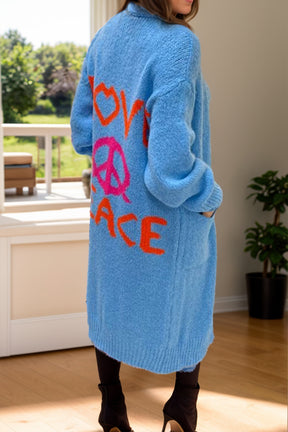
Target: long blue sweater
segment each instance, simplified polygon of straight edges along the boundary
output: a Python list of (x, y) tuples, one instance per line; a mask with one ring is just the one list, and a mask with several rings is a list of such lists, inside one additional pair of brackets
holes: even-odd
[(214, 217), (208, 218), (200, 213), (217, 209), (222, 201), (222, 190), (215, 180), (210, 164), (209, 90), (201, 71), (201, 51), (198, 37), (188, 28), (178, 24), (169, 24), (132, 1), (125, 10), (111, 18), (96, 34), (87, 52), (71, 112), (72, 141), (76, 152), (92, 156), (89, 258), (86, 302), (88, 315), (89, 337), (95, 346), (117, 360), (158, 373), (168, 373), (195, 365), (203, 359), (213, 339), (213, 314), (216, 268), (216, 234)]

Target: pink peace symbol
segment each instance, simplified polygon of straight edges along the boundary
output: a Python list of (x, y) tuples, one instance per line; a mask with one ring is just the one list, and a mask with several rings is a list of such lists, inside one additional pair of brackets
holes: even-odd
[[(116, 196), (122, 195), (125, 202), (130, 203), (130, 201), (125, 193), (130, 184), (130, 173), (126, 162), (125, 155), (121, 146), (113, 137), (105, 137), (97, 140), (94, 145), (93, 149), (92, 166), (93, 164), (92, 173), (93, 176), (97, 177), (99, 183), (104, 191), (105, 195), (112, 194)], [(108, 146), (108, 156), (106, 162), (105, 162), (97, 166), (96, 159), (96, 154), (99, 149), (104, 146)], [(124, 179), (122, 182), (118, 173), (114, 165), (114, 153), (119, 153), (122, 161), (124, 173)], [(112, 175), (116, 181), (117, 186), (112, 186)], [(106, 172), (106, 174), (102, 179), (101, 173)]]

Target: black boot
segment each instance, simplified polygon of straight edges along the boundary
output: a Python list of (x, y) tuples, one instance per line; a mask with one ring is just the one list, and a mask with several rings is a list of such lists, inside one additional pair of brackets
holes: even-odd
[(95, 346), (95, 350), (98, 368), (100, 383), (98, 386), (102, 394), (102, 398), (101, 411), (99, 417), (99, 422), (105, 432), (133, 432), (128, 421), (124, 395), (123, 394), (119, 375), (120, 371), (121, 363), (115, 359), (111, 358), (97, 348)]
[(163, 409), (164, 421), (162, 432), (164, 432), (167, 424), (169, 423), (171, 432), (196, 432), (197, 418), (197, 409), (196, 407), (198, 395), (200, 388), (198, 381), (200, 362), (194, 371), (190, 372), (176, 372), (176, 381), (173, 393), (169, 400), (166, 403)]
[(102, 394), (102, 399), (101, 410), (98, 421), (103, 428), (104, 432), (133, 432), (129, 424), (126, 408), (125, 402), (125, 398), (123, 393), (120, 381), (118, 383), (110, 384), (106, 385), (100, 384), (98, 386)]

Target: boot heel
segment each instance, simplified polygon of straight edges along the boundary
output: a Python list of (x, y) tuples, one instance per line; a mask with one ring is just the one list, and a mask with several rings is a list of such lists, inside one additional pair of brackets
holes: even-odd
[(103, 432), (121, 432), (118, 428), (110, 425), (101, 425), (103, 429)]
[(168, 415), (164, 413), (164, 421), (163, 425), (162, 432), (165, 432), (166, 426), (170, 419), (171, 421), (171, 419)]
[(103, 425), (105, 426), (101, 426), (103, 427), (103, 431), (106, 432), (121, 432), (121, 430), (117, 427), (112, 426), (108, 425)]
[[(102, 428), (103, 428), (103, 432), (122, 432), (122, 430), (120, 428), (107, 424), (101, 424)], [(134, 432), (131, 428), (128, 432)], [(123, 430), (123, 432), (125, 432), (125, 430)]]
[(170, 432), (184, 432), (184, 431), (178, 422), (173, 419), (173, 418), (168, 415), (164, 413), (164, 422), (162, 430), (162, 432), (166, 432), (165, 431), (167, 424), (168, 422), (170, 427)]

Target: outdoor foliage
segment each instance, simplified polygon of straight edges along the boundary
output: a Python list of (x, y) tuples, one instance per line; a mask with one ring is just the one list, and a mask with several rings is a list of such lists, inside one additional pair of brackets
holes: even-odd
[(41, 69), (41, 77), (40, 81), (44, 87), (42, 98), (48, 98), (55, 107), (57, 115), (65, 116), (70, 114), (73, 98), (81, 72), (82, 65), (86, 52), (86, 47), (79, 47), (72, 43), (61, 43), (53, 47), (46, 45), (42, 45), (39, 49), (35, 51), (35, 58)]
[(273, 224), (268, 223), (264, 226), (255, 221), (255, 227), (248, 228), (246, 231), (246, 246), (245, 251), (249, 252), (253, 258), (258, 258), (264, 265), (263, 272), (263, 276), (266, 277), (268, 273), (268, 267), (270, 263), (271, 275), (273, 278), (282, 269), (288, 270), (288, 261), (285, 255), (288, 251), (288, 229), (280, 221), (280, 215), (285, 213), (288, 202), (288, 176), (277, 177), (278, 171), (268, 171), (261, 176), (252, 179), (252, 183), (248, 187), (254, 191), (246, 198), (255, 197), (254, 203), (258, 201), (263, 204), (263, 211), (274, 211), (274, 217)]
[(55, 114), (56, 112), (56, 110), (52, 103), (49, 99), (44, 99), (46, 100), (39, 100), (37, 104), (37, 105), (33, 111), (33, 114), (46, 115)]
[(38, 112), (43, 108), (43, 104), (39, 104), (39, 100), (46, 100), (50, 101), (55, 109), (58, 116), (66, 116), (70, 114), (73, 98), (79, 78), (83, 61), (87, 48), (83, 46), (79, 47), (72, 43), (62, 43), (55, 46), (42, 45), (39, 49), (33, 51), (33, 46), (27, 42), (16, 30), (10, 30), (0, 37), (0, 49), (2, 73), (2, 85), (4, 122), (20, 122), (22, 117), (29, 112)]
[(1, 61), (2, 83), (2, 100), (4, 120), (5, 123), (21, 122), (21, 117), (25, 115), (36, 106), (38, 97), (40, 96), (42, 89), (39, 83), (39, 74), (34, 64), (34, 56), (32, 44), (27, 44), (24, 38), (16, 31), (9, 30), (4, 36), (0, 37), (0, 51)]

